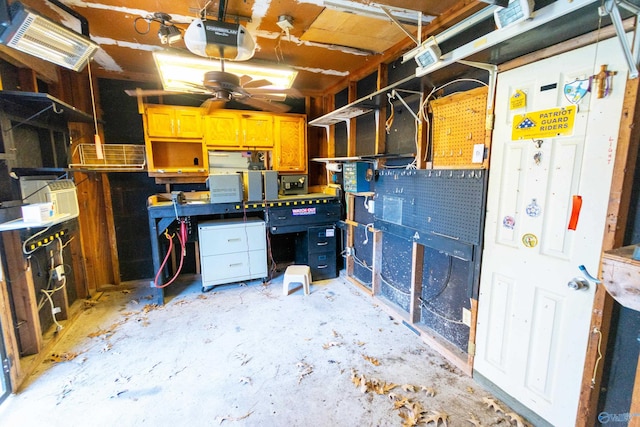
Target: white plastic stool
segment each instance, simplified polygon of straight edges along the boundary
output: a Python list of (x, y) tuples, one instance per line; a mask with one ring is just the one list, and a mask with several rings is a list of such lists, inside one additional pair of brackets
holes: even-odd
[(305, 265), (291, 265), (287, 267), (284, 275), (283, 286), (283, 292), (286, 297), (289, 293), (289, 283), (301, 283), (303, 286), (305, 296), (310, 294), (311, 275), (310, 267)]

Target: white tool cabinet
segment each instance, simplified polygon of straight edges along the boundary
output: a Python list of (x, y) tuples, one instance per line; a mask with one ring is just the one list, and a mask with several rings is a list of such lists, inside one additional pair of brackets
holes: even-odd
[(202, 281), (203, 291), (216, 285), (260, 278), (267, 280), (266, 229), (264, 221), (258, 218), (234, 219), (213, 220), (200, 223), (198, 227)]

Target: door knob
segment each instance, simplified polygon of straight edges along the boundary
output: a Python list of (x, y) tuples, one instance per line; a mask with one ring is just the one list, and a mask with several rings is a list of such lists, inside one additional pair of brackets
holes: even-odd
[(567, 286), (571, 289), (575, 290), (588, 289), (589, 285), (589, 283), (586, 279), (578, 277), (579, 278), (574, 278), (568, 282)]

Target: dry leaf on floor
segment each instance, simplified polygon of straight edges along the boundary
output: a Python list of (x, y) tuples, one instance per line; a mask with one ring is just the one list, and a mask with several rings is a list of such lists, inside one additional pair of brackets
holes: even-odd
[(424, 423), (424, 416), (420, 413), (415, 413), (411, 411), (399, 411), (399, 415), (403, 420), (402, 427), (412, 427), (417, 426)]
[(435, 427), (441, 424), (442, 422), (442, 426), (447, 427), (448, 425), (448, 414), (442, 411), (435, 411), (431, 410), (429, 415), (424, 418), (425, 423), (429, 424), (429, 423), (433, 422)]
[(514, 412), (510, 412), (505, 414), (506, 416), (510, 418), (511, 422), (511, 423), (515, 422), (517, 427), (526, 427), (527, 425), (520, 415)]
[(498, 412), (505, 413), (504, 409), (495, 401), (495, 399), (487, 397), (483, 397), (483, 401), (487, 406), (488, 408), (492, 409), (496, 412)]
[(342, 338), (342, 335), (337, 332), (338, 331), (332, 330), (332, 335), (336, 338)]
[(379, 366), (380, 364), (379, 360), (373, 357), (366, 355), (363, 354), (362, 356), (365, 360), (369, 362), (373, 365), (375, 366)]
[(206, 300), (207, 298), (208, 297), (202, 294), (201, 294), (197, 296), (197, 299)]
[(416, 391), (416, 387), (413, 385), (409, 384), (405, 384), (400, 387), (406, 392), (414, 392)]
[(404, 396), (398, 396), (398, 398), (394, 403), (394, 409), (399, 409), (405, 407), (411, 403), (408, 397)]
[(402, 396), (395, 393), (390, 393), (389, 392), (388, 397), (391, 401), (395, 401), (401, 398)]
[(327, 350), (328, 349), (332, 347), (338, 347), (342, 345), (342, 343), (334, 341), (332, 342), (331, 342), (323, 344), (323, 349)]
[(159, 309), (163, 307), (162, 305), (162, 307), (155, 303), (151, 304), (147, 304), (143, 307), (142, 312), (147, 313), (151, 311)]
[(296, 365), (299, 369), (298, 376), (298, 383), (299, 385), (303, 378), (309, 375), (313, 372), (313, 366), (303, 361), (299, 361)]
[(85, 300), (83, 301), (85, 309), (86, 308), (90, 308), (95, 306), (100, 302), (97, 300)]
[(241, 364), (241, 366), (243, 366), (248, 363), (251, 359), (251, 357), (246, 354), (242, 353), (235, 353), (235, 358), (239, 360)]
[(241, 377), (239, 380), (240, 383), (245, 384), (251, 385), (252, 383), (252, 381), (250, 377)]
[(362, 341), (359, 341), (355, 342), (356, 345), (362, 347), (360, 346), (364, 346), (366, 343)]
[(70, 361), (76, 358), (79, 354), (80, 353), (69, 352), (65, 352), (67, 353), (52, 353), (47, 360), (51, 362), (55, 362), (55, 363), (67, 361)]
[(483, 426), (478, 418), (472, 413), (470, 413), (470, 415), (468, 419), (466, 420), (474, 426), (477, 427), (483, 427)]
[(221, 423), (227, 420), (230, 421), (239, 421), (247, 418), (254, 412), (252, 411), (251, 411), (246, 414), (242, 416), (238, 417), (233, 417), (228, 415), (226, 416), (219, 416), (215, 418), (216, 422), (217, 420), (220, 425)]
[(430, 397), (434, 397), (436, 394), (436, 390), (432, 387), (422, 386), (420, 391), (424, 391), (427, 396)]
[(466, 390), (467, 390), (467, 392), (471, 394), (475, 393), (475, 391), (472, 387), (468, 386)]

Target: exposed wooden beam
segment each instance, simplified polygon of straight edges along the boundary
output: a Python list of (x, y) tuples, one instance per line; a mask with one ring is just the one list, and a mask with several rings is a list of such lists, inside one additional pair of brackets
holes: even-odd
[[(405, 51), (415, 47), (415, 43), (408, 37), (407, 37), (382, 54), (371, 57), (364, 67), (351, 73), (346, 77), (332, 86), (327, 88), (326, 92), (334, 94), (339, 92), (348, 86), (349, 82), (353, 81), (357, 81), (375, 72), (379, 64), (384, 63), (388, 63), (398, 58)], [(479, 1), (471, 0), (466, 0), (458, 3), (444, 13), (437, 17), (427, 25), (423, 27), (423, 33), (428, 37), (436, 34), (451, 26), (466, 17), (487, 6), (487, 4)]]

